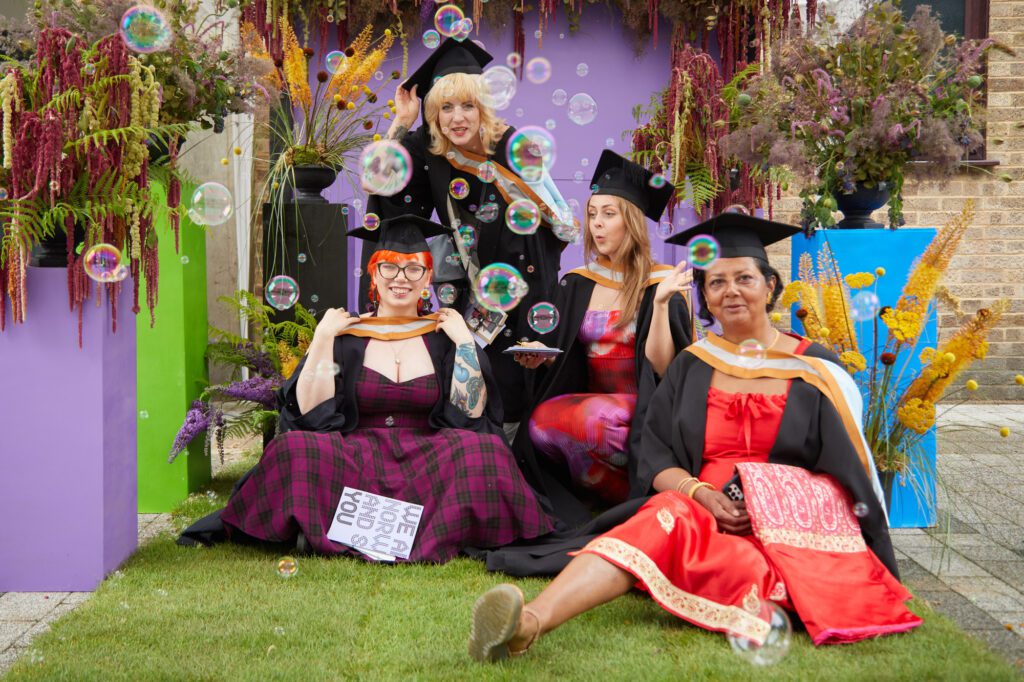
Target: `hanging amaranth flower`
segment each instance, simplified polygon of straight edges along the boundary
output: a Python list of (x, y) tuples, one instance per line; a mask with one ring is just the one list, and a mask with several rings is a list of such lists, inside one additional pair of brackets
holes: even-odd
[(176, 458), (189, 444), (194, 438), (208, 429), (209, 425), (209, 407), (201, 400), (196, 399), (186, 415), (184, 422), (176, 436), (168, 458), (168, 463), (173, 463)]

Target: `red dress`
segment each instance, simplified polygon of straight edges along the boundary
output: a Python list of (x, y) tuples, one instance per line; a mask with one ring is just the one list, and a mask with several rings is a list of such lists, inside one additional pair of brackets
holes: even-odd
[(911, 596), (865, 546), (847, 494), (832, 478), (791, 467), (766, 463), (780, 425), (787, 395), (730, 393), (711, 387), (708, 396), (705, 451), (699, 478), (718, 487), (732, 477), (739, 464), (754, 535), (738, 536), (719, 533), (714, 516), (699, 503), (673, 490), (654, 495), (630, 520), (590, 542), (581, 552), (596, 554), (636, 576), (637, 587), (648, 592), (667, 611), (705, 629), (738, 634), (760, 642), (767, 633), (767, 624), (758, 617), (764, 598), (799, 614), (815, 644), (845, 642), (910, 629), (922, 622), (902, 604)]

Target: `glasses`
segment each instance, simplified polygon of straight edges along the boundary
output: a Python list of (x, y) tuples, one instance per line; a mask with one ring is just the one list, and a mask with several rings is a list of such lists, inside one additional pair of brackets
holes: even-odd
[(400, 266), (394, 263), (386, 262), (380, 262), (377, 266), (378, 273), (386, 279), (391, 280), (398, 278), (399, 272), (402, 272), (406, 279), (411, 282), (419, 281), (424, 275), (427, 269), (423, 265), (415, 263), (411, 263), (404, 266)]

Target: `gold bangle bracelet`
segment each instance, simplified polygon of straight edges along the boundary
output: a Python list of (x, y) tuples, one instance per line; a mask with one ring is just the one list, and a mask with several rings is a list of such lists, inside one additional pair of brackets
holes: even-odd
[(691, 476), (681, 480), (675, 487), (675, 490), (683, 495), (683, 486), (692, 481), (696, 481), (700, 480), (696, 477)]
[(712, 484), (705, 482), (700, 481), (692, 486), (688, 492), (688, 495), (691, 499), (695, 499), (695, 492), (701, 488), (706, 488), (710, 489), (715, 490), (715, 488)]

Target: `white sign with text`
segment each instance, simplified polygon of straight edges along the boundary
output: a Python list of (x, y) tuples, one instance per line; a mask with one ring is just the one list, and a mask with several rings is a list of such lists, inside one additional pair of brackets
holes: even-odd
[(327, 535), (328, 539), (357, 549), (374, 559), (392, 562), (396, 558), (408, 559), (423, 511), (423, 506), (352, 488), (346, 487), (339, 502), (331, 527)]

